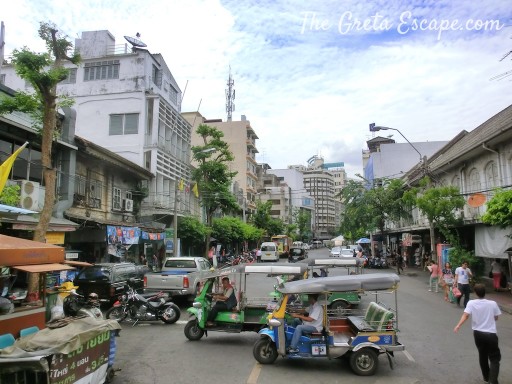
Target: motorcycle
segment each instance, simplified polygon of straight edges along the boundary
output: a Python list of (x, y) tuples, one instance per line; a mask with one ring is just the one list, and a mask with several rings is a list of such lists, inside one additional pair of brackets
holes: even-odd
[(167, 324), (173, 324), (179, 319), (181, 313), (179, 307), (168, 298), (165, 298), (163, 292), (149, 295), (143, 295), (136, 292), (129, 281), (125, 287), (125, 291), (114, 304), (111, 308), (106, 311), (105, 316), (106, 319), (112, 319), (120, 322), (129, 319), (134, 320), (133, 327), (140, 321), (153, 321), (160, 320)]
[(64, 316), (79, 317), (91, 317), (97, 319), (103, 319), (103, 315), (99, 307), (99, 299), (97, 293), (90, 293), (87, 298), (79, 294), (73, 289), (69, 293), (69, 295), (64, 298), (63, 305)]

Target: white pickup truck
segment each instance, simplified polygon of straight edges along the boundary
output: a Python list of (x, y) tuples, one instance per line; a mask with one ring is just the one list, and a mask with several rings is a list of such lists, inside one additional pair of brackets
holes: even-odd
[(213, 269), (209, 261), (202, 257), (167, 257), (161, 271), (157, 272), (149, 272), (144, 275), (144, 288), (145, 292), (153, 292), (162, 291), (167, 293), (171, 296), (186, 296), (188, 300), (193, 300), (199, 292), (200, 288), (200, 281), (205, 277), (212, 273)]

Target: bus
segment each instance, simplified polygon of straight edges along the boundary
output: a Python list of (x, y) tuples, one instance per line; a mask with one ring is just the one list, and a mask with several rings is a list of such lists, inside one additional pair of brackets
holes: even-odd
[(289, 250), (292, 244), (292, 240), (289, 236), (285, 235), (276, 235), (271, 237), (271, 241), (275, 243), (277, 246), (280, 257), (288, 257), (289, 253)]

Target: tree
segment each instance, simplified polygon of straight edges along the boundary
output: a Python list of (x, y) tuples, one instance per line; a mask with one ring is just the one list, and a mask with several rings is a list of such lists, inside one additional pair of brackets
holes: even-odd
[(502, 228), (508, 228), (512, 227), (512, 190), (498, 190), (487, 204), (487, 209), (485, 213), (482, 217), (482, 221), (487, 224), (492, 225), (498, 226)]
[(255, 213), (250, 217), (254, 225), (258, 228), (264, 229), (266, 232), (268, 222), (270, 221), (271, 217), (270, 213), (272, 205), (271, 201), (264, 202), (258, 201), (256, 203), (256, 209)]
[[(193, 159), (198, 162), (198, 166), (193, 170), (192, 177), (194, 181), (198, 184), (198, 188), (201, 193), (201, 204), (206, 210), (207, 227), (211, 227), (213, 214), (217, 209), (224, 213), (234, 211), (239, 208), (236, 198), (230, 191), (231, 182), (236, 173), (229, 170), (228, 163), (234, 160), (234, 156), (230, 150), (228, 144), (221, 138), (225, 135), (215, 127), (211, 127), (205, 124), (200, 124), (195, 132), (203, 139), (203, 146), (192, 146)], [(209, 245), (209, 235), (206, 236), (205, 255), (207, 256)]]
[(208, 232), (206, 226), (202, 223), (195, 217), (179, 217), (178, 236), (181, 240), (183, 249), (188, 249), (191, 255), (190, 251), (197, 248), (201, 249), (204, 244), (204, 240)]
[[(407, 192), (404, 198), (409, 201), (414, 205), (426, 216), (429, 223), (432, 255), (437, 261), (437, 253), (435, 245), (435, 226), (447, 237), (450, 237), (450, 227), (456, 223), (455, 211), (464, 207), (465, 201), (457, 187), (453, 186), (442, 186), (432, 187), (429, 177), (426, 177), (420, 181), (420, 188), (413, 188)], [(451, 245), (459, 246), (458, 242)], [(453, 241), (457, 241), (452, 235)]]
[(62, 35), (54, 24), (49, 22), (40, 22), (39, 35), (46, 43), (47, 53), (35, 53), (25, 47), (13, 51), (12, 63), (18, 75), (33, 86), (35, 92), (31, 94), (19, 91), (14, 98), (7, 98), (0, 101), (0, 114), (10, 113), (14, 111), (20, 111), (30, 114), (38, 124), (42, 124), (41, 135), (41, 159), (45, 189), (45, 200), (34, 234), (33, 239), (44, 243), (55, 201), (56, 173), (52, 160), (52, 146), (57, 129), (57, 107), (65, 105), (71, 105), (70, 98), (57, 95), (57, 84), (67, 77), (69, 70), (64, 67), (64, 63), (68, 61), (74, 64), (78, 64), (80, 60), (80, 55), (76, 52), (69, 57), (68, 53), (73, 47), (72, 43), (67, 40), (67, 36)]
[(362, 181), (350, 180), (340, 193), (341, 200), (344, 205), (344, 210), (340, 224), (340, 230), (346, 239), (354, 240), (378, 229), (383, 236), (385, 232), (387, 222), (397, 222), (400, 218), (409, 216), (406, 202), (402, 198), (404, 194), (404, 189), (403, 182), (398, 179), (380, 179), (379, 185), (375, 186), (374, 188), (368, 189), (366, 180)]
[(310, 240), (311, 234), (310, 227), (311, 229), (311, 213), (308, 211), (300, 209), (296, 209), (294, 213), (294, 219), (297, 226), (298, 236), (301, 241), (306, 241)]
[(0, 203), (12, 206), (16, 206), (19, 203), (20, 199), (20, 187), (17, 185), (8, 185), (10, 186), (5, 186), (1, 194), (0, 195)]

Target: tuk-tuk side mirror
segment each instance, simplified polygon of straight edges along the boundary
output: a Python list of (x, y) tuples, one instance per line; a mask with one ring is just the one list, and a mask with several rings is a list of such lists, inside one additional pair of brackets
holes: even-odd
[(199, 309), (202, 308), (202, 303), (200, 302), (193, 302), (192, 306), (195, 308)]
[(281, 322), (278, 320), (273, 318), (269, 320), (268, 319), (268, 324), (273, 327), (277, 327), (281, 326)]

